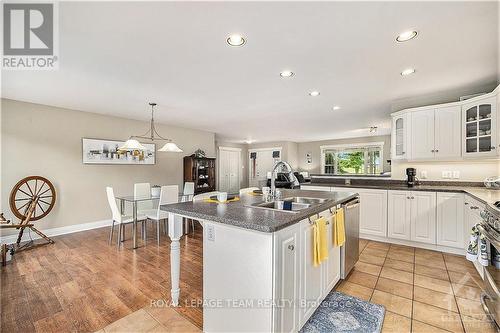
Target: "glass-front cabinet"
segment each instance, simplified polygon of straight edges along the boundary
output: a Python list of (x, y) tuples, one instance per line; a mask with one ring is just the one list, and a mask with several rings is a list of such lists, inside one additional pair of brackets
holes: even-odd
[(391, 150), (391, 160), (400, 160), (409, 159), (410, 157), (408, 150), (409, 147), (408, 142), (409, 131), (410, 127), (408, 123), (409, 118), (408, 114), (401, 114), (401, 115), (393, 117), (392, 122), (392, 134), (391, 143), (392, 141)]
[(496, 129), (496, 100), (494, 96), (490, 98), (482, 99), (470, 104), (466, 104), (462, 106), (462, 120), (464, 124), (463, 131), (463, 157), (486, 156), (493, 156), (497, 154), (496, 143), (497, 136)]

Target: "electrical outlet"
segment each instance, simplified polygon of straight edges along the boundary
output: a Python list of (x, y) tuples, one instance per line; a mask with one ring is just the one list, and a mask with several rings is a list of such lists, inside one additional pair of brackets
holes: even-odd
[(427, 179), (428, 175), (426, 170), (422, 170), (420, 173), (421, 179)]
[(455, 170), (454, 172), (453, 170), (453, 175), (451, 176), (455, 179), (459, 179), (460, 177), (460, 171)]
[(448, 178), (448, 175), (447, 177), (448, 172), (446, 171), (442, 171), (442, 178)]
[(207, 233), (207, 237), (208, 241), (215, 241), (215, 229), (214, 225), (208, 224), (206, 227)]

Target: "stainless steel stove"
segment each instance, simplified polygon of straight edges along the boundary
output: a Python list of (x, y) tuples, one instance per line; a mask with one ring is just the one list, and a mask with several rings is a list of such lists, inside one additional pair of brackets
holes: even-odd
[(484, 275), (485, 289), (481, 296), (481, 302), (484, 310), (495, 322), (497, 326), (497, 332), (500, 328), (500, 243), (500, 201), (498, 201), (493, 204), (487, 205), (485, 210), (481, 212), (482, 221), (479, 227), (480, 232), (485, 236), (487, 243), (489, 265), (484, 268)]

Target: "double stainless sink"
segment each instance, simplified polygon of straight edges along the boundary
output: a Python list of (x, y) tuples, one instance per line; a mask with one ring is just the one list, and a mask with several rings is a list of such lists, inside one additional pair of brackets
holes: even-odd
[[(284, 202), (291, 202), (291, 210), (287, 209), (283, 209), (278, 201), (264, 202), (255, 203), (249, 206), (256, 208), (266, 209), (270, 210), (286, 212), (292, 213), (296, 213), (300, 211), (323, 203), (329, 199), (306, 197), (288, 197), (281, 200)], [(285, 206), (285, 204), (282, 205)]]

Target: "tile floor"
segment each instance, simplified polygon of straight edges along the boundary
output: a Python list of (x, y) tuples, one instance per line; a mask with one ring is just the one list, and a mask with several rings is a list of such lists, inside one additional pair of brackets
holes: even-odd
[(96, 333), (103, 333), (146, 332), (150, 333), (157, 332), (168, 332), (191, 333), (197, 333), (202, 331), (188, 320), (171, 308), (167, 307), (146, 307), (130, 314), (119, 320), (112, 323)]
[(383, 332), (480, 332), (485, 333), (496, 332), (486, 316), (479, 301), (479, 297), (483, 284), (473, 265), (462, 256), (450, 255), (439, 252), (379, 242), (360, 240), (360, 259), (347, 279), (338, 286), (337, 290), (365, 300), (384, 305), (386, 309)]

